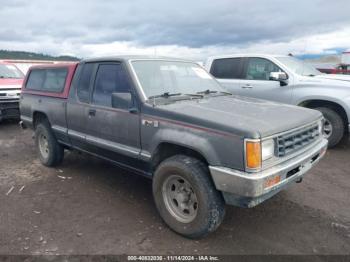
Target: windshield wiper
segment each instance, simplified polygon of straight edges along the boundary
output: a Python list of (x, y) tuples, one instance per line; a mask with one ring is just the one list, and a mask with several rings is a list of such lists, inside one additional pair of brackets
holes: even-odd
[(218, 93), (218, 92), (222, 94), (232, 95), (232, 93), (223, 91), (210, 90), (208, 89), (206, 90), (197, 92), (196, 94), (204, 94), (208, 95), (209, 94)]
[(18, 79), (18, 77), (6, 76), (0, 75), (0, 78), (13, 79)]
[(203, 98), (204, 96), (202, 94), (198, 93), (194, 94), (190, 93), (187, 93), (183, 95), (189, 96)]
[(172, 96), (179, 96), (183, 94), (179, 93), (173, 93), (165, 92), (165, 93), (158, 95), (156, 95), (148, 97), (150, 99), (157, 98), (161, 98), (159, 97), (164, 98), (168, 98)]
[(198, 97), (202, 98), (203, 96), (203, 95), (198, 93), (194, 94), (188, 93), (182, 94), (184, 93), (173, 93), (165, 92), (165, 93), (158, 95), (150, 96), (149, 99), (160, 98), (160, 97), (163, 98), (168, 98), (174, 96), (183, 96)]
[(218, 91), (211, 90), (207, 89), (207, 90), (197, 92), (197, 94), (206, 94), (217, 93)]

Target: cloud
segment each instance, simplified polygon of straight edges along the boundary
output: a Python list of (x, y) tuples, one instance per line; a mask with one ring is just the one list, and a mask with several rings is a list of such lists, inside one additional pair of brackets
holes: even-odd
[(89, 56), (97, 54), (126, 53), (133, 51), (139, 53), (162, 53), (178, 56), (187, 55), (196, 59), (216, 52), (263, 51), (280, 50), (284, 52), (321, 51), (338, 47), (348, 47), (350, 41), (349, 36), (350, 20), (348, 12), (350, 5), (348, 0), (340, 0), (334, 3), (327, 0), (293, 1), (266, 0), (262, 1), (245, 0), (189, 1), (181, 0), (173, 1), (151, 0), (118, 1), (110, 0), (101, 1), (95, 0), (56, 0), (48, 1), (44, 0), (28, 1), (15, 0), (3, 2), (0, 11), (0, 48), (45, 52), (52, 54), (72, 54), (80, 56)]

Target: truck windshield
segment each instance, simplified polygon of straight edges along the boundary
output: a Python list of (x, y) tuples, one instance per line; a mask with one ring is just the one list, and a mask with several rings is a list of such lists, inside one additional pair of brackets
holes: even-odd
[(189, 94), (199, 94), (202, 92), (213, 93), (226, 92), (215, 79), (200, 66), (195, 63), (178, 61), (148, 60), (136, 60), (131, 62), (133, 68), (144, 92), (148, 99), (158, 97), (166, 98)]
[(0, 78), (14, 78), (19, 79), (24, 78), (24, 76), (22, 72), (14, 66), (9, 64), (0, 64)]
[(313, 76), (323, 74), (315, 68), (313, 66), (306, 63), (293, 57), (276, 57), (279, 61), (295, 73), (300, 75), (307, 76)]

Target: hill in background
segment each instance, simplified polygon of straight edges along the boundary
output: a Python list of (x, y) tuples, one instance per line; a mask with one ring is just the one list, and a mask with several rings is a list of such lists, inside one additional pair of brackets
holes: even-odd
[(41, 60), (60, 61), (76, 61), (80, 60), (79, 58), (72, 56), (53, 56), (39, 53), (20, 51), (16, 51), (0, 50), (0, 59), (9, 59), (28, 60)]

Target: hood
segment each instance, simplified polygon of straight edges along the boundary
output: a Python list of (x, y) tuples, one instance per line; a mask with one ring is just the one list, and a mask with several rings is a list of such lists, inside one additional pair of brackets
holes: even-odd
[[(343, 81), (350, 82), (350, 75), (333, 74), (320, 74), (322, 75), (318, 75), (314, 77), (318, 79), (323, 79), (339, 81)], [(349, 83), (346, 84), (350, 85)]]
[(157, 107), (176, 115), (172, 116), (189, 123), (194, 124), (251, 138), (256, 138), (265, 137), (305, 125), (321, 118), (321, 113), (315, 110), (273, 102), (270, 101), (238, 96), (218, 96), (216, 97), (210, 97), (197, 100), (187, 100), (165, 105), (158, 105)]
[(338, 90), (344, 92), (342, 93), (338, 93), (336, 92), (332, 95), (339, 96), (349, 96), (350, 94), (350, 76), (348, 75), (326, 74), (321, 74), (323, 75), (318, 75), (313, 77), (305, 76), (301, 78), (300, 79), (299, 84), (309, 86), (313, 86), (319, 88), (330, 88)]
[(0, 78), (0, 89), (3, 88), (12, 88), (17, 89), (22, 87), (23, 79), (4, 78)]

